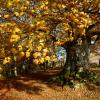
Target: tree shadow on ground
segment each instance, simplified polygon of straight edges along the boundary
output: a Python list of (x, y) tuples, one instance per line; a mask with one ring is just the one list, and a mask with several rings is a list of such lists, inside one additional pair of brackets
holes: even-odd
[[(59, 73), (59, 70), (49, 70), (45, 72), (42, 71), (38, 73), (32, 74), (28, 75), (30, 74), (25, 74), (21, 76), (18, 76), (18, 77), (7, 80), (0, 81), (0, 100), (5, 100), (7, 99), (2, 99), (6, 96), (7, 92), (8, 92), (12, 91), (10, 90), (13, 89), (18, 92), (25, 92), (29, 94), (32, 94), (41, 95), (41, 92), (45, 90), (45, 87), (42, 85), (46, 84), (44, 85), (46, 86), (53, 89), (58, 91), (59, 90), (61, 89), (61, 85), (60, 87), (59, 85), (60, 88), (58, 88), (57, 84), (58, 85), (59, 84), (52, 83), (54, 84), (50, 83), (52, 84), (47, 83), (47, 81), (48, 79), (53, 77), (56, 76), (57, 73)], [(88, 88), (89, 90), (93, 91), (95, 91), (93, 90), (98, 91), (93, 88), (92, 89)], [(5, 91), (5, 92), (3, 91), (4, 89)], [(11, 100), (13, 100), (12, 98)]]
[[(14, 90), (19, 92), (23, 92), (23, 91), (29, 94), (35, 94), (40, 95), (42, 91), (44, 91), (45, 88), (41, 85), (45, 84), (45, 85), (52, 88), (53, 87), (49, 86), (51, 84), (46, 84), (48, 79), (55, 76), (56, 75), (58, 71), (53, 70), (51, 71), (44, 72), (42, 71), (38, 73), (32, 74), (26, 74), (19, 76), (15, 78), (5, 80), (1, 81), (0, 80), (0, 100), (3, 100), (3, 97), (5, 97), (7, 92), (10, 92), (11, 89), (15, 89)], [(5, 92), (1, 92), (1, 91), (5, 90)]]

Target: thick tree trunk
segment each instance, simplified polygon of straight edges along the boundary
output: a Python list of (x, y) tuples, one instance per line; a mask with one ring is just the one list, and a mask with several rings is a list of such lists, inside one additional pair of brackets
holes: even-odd
[(75, 71), (76, 67), (77, 60), (76, 57), (76, 52), (75, 48), (71, 45), (67, 45), (67, 48), (65, 48), (66, 50), (66, 60), (63, 70), (62, 69), (61, 73), (66, 75), (63, 76), (67, 77), (71, 76), (71, 74)]
[(62, 71), (59, 73), (59, 76), (62, 87), (63, 86), (68, 83), (69, 85), (70, 79), (71, 81), (74, 77), (74, 75), (76, 71), (75, 71), (77, 68), (76, 63), (77, 61), (76, 56), (76, 52), (75, 47), (76, 43), (72, 42), (74, 43), (69, 43), (65, 46), (64, 47), (66, 51), (66, 61)]
[(62, 85), (67, 84), (65, 83), (69, 81), (70, 82), (72, 80), (76, 80), (77, 79), (76, 74), (79, 73), (80, 68), (84, 68), (83, 67), (85, 68), (85, 65), (88, 66), (89, 56), (89, 46), (87, 41), (86, 40), (82, 43), (83, 44), (79, 46), (75, 43), (71, 43), (67, 44), (65, 48), (66, 50), (66, 62), (64, 66), (62, 71), (61, 71), (59, 76), (60, 76), (61, 81), (62, 79), (62, 84), (61, 82)]

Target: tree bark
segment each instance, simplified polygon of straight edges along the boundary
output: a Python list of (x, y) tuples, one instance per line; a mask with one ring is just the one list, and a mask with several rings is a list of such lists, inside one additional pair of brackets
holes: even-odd
[[(88, 66), (89, 58), (89, 46), (88, 41), (84, 40), (82, 44), (83, 45), (78, 46), (80, 45), (76, 45), (78, 44), (74, 42), (70, 43), (68, 43), (65, 48), (66, 50), (66, 62), (64, 66), (62, 71), (61, 71), (59, 75), (61, 80), (63, 81), (62, 84), (62, 85), (67, 83), (65, 82), (67, 81), (74, 80), (78, 79), (76, 77), (76, 75), (79, 71), (81, 67), (84, 67), (85, 69), (85, 66)], [(78, 51), (80, 52), (77, 52)]]
[(66, 52), (66, 61), (62, 71), (60, 73), (61, 76), (66, 79), (72, 77), (75, 72), (75, 71), (77, 68), (76, 63), (77, 65), (76, 52), (75, 47), (75, 43), (68, 43), (65, 48)]

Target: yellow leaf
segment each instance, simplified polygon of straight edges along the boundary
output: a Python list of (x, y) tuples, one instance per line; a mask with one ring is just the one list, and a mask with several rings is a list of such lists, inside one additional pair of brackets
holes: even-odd
[(44, 52), (41, 54), (45, 57), (46, 56), (46, 52)]
[(20, 12), (20, 16), (24, 15), (24, 12)]
[(34, 59), (33, 61), (35, 64), (39, 64), (39, 60), (38, 59)]
[(20, 16), (20, 15), (18, 12), (14, 12), (14, 13), (16, 16)]
[(30, 57), (30, 52), (28, 51), (26, 51), (26, 58)]
[(19, 53), (19, 57), (21, 58), (25, 56), (25, 53), (23, 51)]
[(25, 4), (30, 5), (30, 2), (28, 1), (25, 2), (27, 3)]
[(42, 46), (38, 46), (37, 49), (39, 51), (43, 50), (42, 49)]
[(4, 15), (4, 18), (9, 18), (10, 16), (11, 15), (8, 14)]
[(11, 34), (10, 42), (17, 42), (20, 38), (20, 36), (15, 34), (13, 34), (12, 36)]
[(46, 61), (50, 61), (50, 57), (48, 56), (46, 56), (45, 59)]
[(42, 58), (38, 61), (40, 61), (40, 63), (44, 63), (44, 58)]
[(15, 27), (13, 31), (13, 33), (18, 33), (22, 31), (17, 27)]
[(9, 57), (5, 57), (4, 61), (3, 59), (3, 64), (11, 63), (11, 58)]
[(18, 50), (20, 51), (24, 50), (23, 49), (21, 45), (18, 45)]

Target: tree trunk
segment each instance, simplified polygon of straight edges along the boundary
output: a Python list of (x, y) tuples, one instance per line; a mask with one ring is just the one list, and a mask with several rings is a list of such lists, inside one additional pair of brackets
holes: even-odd
[[(76, 67), (76, 62), (77, 64), (76, 59), (76, 52), (75, 48), (71, 45), (68, 45), (66, 49), (65, 47), (66, 51), (66, 62), (62, 71), (63, 74), (65, 74), (65, 72), (67, 74), (65, 75), (69, 75), (67, 76), (71, 75), (71, 73), (73, 73), (75, 71)], [(69, 72), (67, 73), (66, 72)]]
[(62, 83), (62, 85), (67, 84), (65, 83), (72, 80), (76, 80), (77, 79), (76, 74), (79, 73), (80, 68), (83, 68), (84, 66), (84, 69), (86, 64), (88, 67), (89, 55), (89, 46), (87, 41), (85, 39), (83, 43), (81, 44), (83, 45), (78, 46), (80, 45), (77, 45), (77, 43), (73, 43), (75, 42), (67, 44), (65, 48), (66, 50), (66, 62), (64, 66), (62, 71), (60, 72), (59, 76), (62, 81), (61, 85)]
[(65, 48), (66, 52), (66, 61), (62, 71), (59, 73), (60, 82), (63, 87), (65, 84), (69, 84), (70, 81), (73, 80), (74, 77), (76, 72), (77, 72), (77, 64), (76, 66), (77, 62), (77, 61), (76, 57), (77, 59), (76, 54), (75, 44), (76, 45), (73, 41), (73, 43), (68, 43)]
[(84, 41), (82, 45), (78, 45), (76, 48), (77, 62), (77, 64), (84, 67), (88, 67), (89, 65), (89, 60), (90, 50), (88, 41), (84, 40)]

